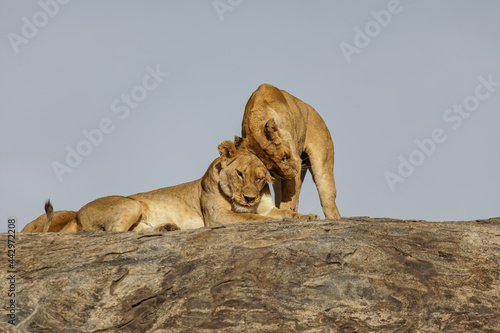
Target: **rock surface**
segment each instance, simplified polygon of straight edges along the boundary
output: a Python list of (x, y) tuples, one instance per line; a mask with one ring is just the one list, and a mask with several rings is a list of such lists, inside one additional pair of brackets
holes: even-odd
[[(27, 332), (371, 332), (379, 330), (386, 332), (500, 332), (500, 218), (479, 221), (434, 223), (430, 222), (364, 218), (344, 218), (339, 220), (309, 221), (251, 222), (219, 227), (158, 233), (112, 233), (98, 232), (31, 234), (16, 234), (16, 327), (8, 324), (5, 315), (9, 310), (3, 302), (0, 331)], [(0, 244), (7, 244), (7, 234), (1, 234)], [(2, 246), (1, 258), (6, 258), (6, 246)]]

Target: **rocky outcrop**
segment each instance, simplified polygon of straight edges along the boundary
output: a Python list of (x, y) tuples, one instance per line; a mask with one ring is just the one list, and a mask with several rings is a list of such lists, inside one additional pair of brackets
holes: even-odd
[[(386, 332), (498, 332), (500, 328), (500, 218), (479, 221), (438, 223), (365, 218), (344, 218), (339, 220), (308, 222), (299, 221), (251, 222), (218, 227), (160, 233), (102, 232), (23, 234), (16, 234), (16, 264), (15, 281), (16, 327), (9, 324), (4, 314), (0, 323), (0, 331), (31, 332), (333, 332), (372, 332), (378, 330)], [(7, 244), (7, 234), (1, 234), (0, 244)], [(2, 245), (2, 258), (6, 258), (6, 247)], [(3, 313), (8, 314), (7, 303), (3, 303)]]

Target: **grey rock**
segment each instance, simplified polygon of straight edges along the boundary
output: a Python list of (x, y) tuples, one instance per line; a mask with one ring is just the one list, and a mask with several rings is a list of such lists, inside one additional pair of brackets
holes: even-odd
[[(0, 331), (25, 332), (356, 332), (500, 332), (500, 218), (463, 222), (437, 222), (407, 221), (392, 219), (359, 217), (309, 222), (293, 221), (248, 222), (217, 227), (159, 233), (99, 232), (28, 234), (16, 234), (16, 328), (8, 324), (5, 315), (0, 323)], [(0, 244), (7, 244), (7, 234), (0, 234)], [(2, 258), (6, 258), (6, 246), (2, 246)], [(5, 301), (2, 305), (4, 314), (8, 311)]]

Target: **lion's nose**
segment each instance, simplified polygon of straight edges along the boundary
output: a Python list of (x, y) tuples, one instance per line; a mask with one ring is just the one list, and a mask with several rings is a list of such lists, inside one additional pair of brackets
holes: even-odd
[(252, 196), (243, 195), (244, 199), (245, 199), (246, 203), (248, 203), (252, 202), (255, 198), (255, 196), (252, 197)]

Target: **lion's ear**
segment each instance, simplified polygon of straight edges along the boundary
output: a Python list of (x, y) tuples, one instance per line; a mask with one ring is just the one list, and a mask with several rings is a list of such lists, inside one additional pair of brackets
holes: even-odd
[(271, 184), (273, 184), (275, 180), (275, 178), (270, 174), (272, 173), (268, 172), (267, 177), (267, 181)]
[(278, 136), (279, 130), (277, 125), (275, 122), (274, 118), (271, 118), (271, 119), (267, 121), (264, 127), (264, 132), (266, 137), (269, 141), (273, 141), (278, 138)]
[(236, 149), (239, 149), (240, 147), (243, 143), (244, 139), (240, 137), (236, 136), (234, 138), (234, 142)]
[(224, 164), (230, 159), (234, 157), (236, 154), (236, 148), (233, 142), (226, 140), (221, 143), (218, 147), (219, 155), (220, 153), (221, 162)]

